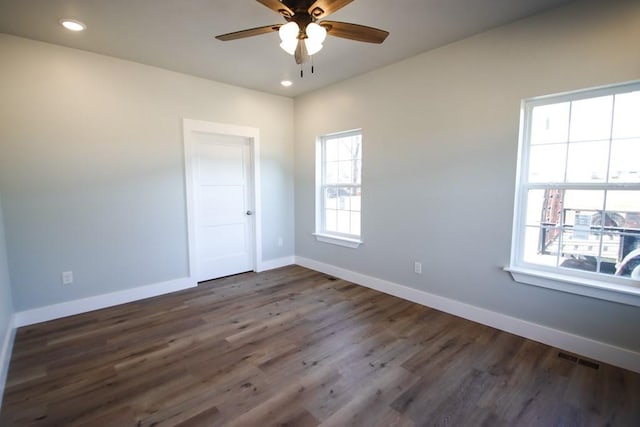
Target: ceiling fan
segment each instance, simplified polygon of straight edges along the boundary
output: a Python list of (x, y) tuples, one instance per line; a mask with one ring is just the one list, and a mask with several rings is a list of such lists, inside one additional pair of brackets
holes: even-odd
[(322, 44), (327, 34), (337, 37), (371, 43), (382, 43), (390, 33), (386, 31), (371, 27), (350, 23), (323, 20), (317, 21), (326, 17), (352, 2), (354, 0), (256, 0), (261, 4), (280, 14), (287, 22), (286, 24), (277, 24), (243, 30), (216, 36), (218, 40), (227, 41), (260, 35), (278, 31), (282, 42), (280, 46), (290, 54), (294, 56), (297, 64), (302, 64), (308, 60), (310, 56), (322, 49)]

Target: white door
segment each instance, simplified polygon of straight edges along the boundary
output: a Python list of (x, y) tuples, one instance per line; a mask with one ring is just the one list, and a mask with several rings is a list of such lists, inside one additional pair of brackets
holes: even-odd
[(252, 197), (251, 154), (251, 144), (249, 139), (241, 136), (220, 135), (200, 132), (192, 134), (195, 141), (193, 165), (194, 181), (196, 268), (198, 282), (254, 270), (254, 233)]

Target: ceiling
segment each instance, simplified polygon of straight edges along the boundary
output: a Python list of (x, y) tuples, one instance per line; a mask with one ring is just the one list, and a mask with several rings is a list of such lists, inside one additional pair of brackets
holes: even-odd
[[(314, 56), (315, 73), (311, 74), (309, 64), (304, 64), (304, 77), (300, 79), (300, 68), (290, 56), (280, 49), (278, 33), (274, 33), (233, 41), (222, 42), (215, 39), (215, 35), (256, 27), (285, 22), (279, 15), (254, 0), (0, 0), (0, 32), (103, 54), (230, 84), (280, 95), (293, 97), (401, 60), (486, 30), (570, 2), (565, 0), (356, 0), (327, 18), (376, 27), (389, 31), (390, 35), (382, 45), (364, 43), (332, 37), (326, 39), (323, 50)], [(78, 33), (69, 32), (59, 25), (60, 18), (73, 18), (85, 23), (88, 30)], [(279, 82), (285, 78), (294, 82), (290, 88), (283, 88)]]

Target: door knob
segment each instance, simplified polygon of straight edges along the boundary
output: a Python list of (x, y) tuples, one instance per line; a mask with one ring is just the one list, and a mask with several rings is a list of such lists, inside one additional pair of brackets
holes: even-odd
[(250, 210), (247, 210), (246, 213), (246, 215), (250, 216), (251, 215), (254, 213)]

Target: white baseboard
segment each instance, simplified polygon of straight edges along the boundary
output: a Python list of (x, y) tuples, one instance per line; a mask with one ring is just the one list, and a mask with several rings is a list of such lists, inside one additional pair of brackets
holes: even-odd
[[(189, 277), (170, 281), (100, 295), (18, 312), (15, 315), (15, 327), (20, 327), (96, 310), (143, 299), (162, 295), (197, 286), (197, 282)], [(295, 264), (295, 258), (291, 256), (261, 262), (257, 270), (259, 272)]]
[(266, 271), (286, 266), (295, 264), (295, 256), (289, 256), (271, 260), (263, 261), (259, 264), (256, 270), (258, 272)]
[(20, 327), (96, 310), (139, 300), (166, 294), (197, 286), (197, 282), (193, 279), (189, 278), (182, 278), (173, 280), (95, 296), (37, 308), (23, 311), (15, 313), (15, 327)]
[(13, 345), (15, 337), (15, 316), (12, 316), (4, 335), (4, 339), (0, 348), (0, 407), (1, 409), (3, 395), (9, 368)]
[(306, 258), (302, 257), (295, 257), (296, 264), (314, 270), (385, 293), (392, 295), (429, 307), (526, 338), (593, 359), (640, 373), (640, 353), (591, 339), (488, 310), (405, 286)]

